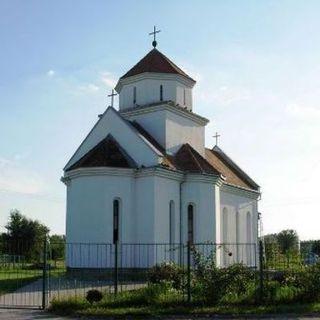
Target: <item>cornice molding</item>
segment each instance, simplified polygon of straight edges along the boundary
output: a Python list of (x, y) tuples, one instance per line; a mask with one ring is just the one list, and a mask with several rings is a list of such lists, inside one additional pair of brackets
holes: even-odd
[(222, 179), (218, 176), (209, 174), (207, 174), (188, 173), (185, 176), (185, 182), (195, 182), (206, 183), (220, 186), (221, 180)]
[(232, 185), (224, 182), (220, 189), (223, 192), (225, 192), (240, 196), (251, 198), (257, 200), (261, 195), (261, 193), (257, 191), (241, 187)]
[(67, 179), (71, 180), (79, 177), (90, 176), (119, 176), (134, 177), (136, 169), (127, 168), (107, 167), (95, 167), (93, 168), (78, 168), (73, 170), (67, 171), (66, 170), (64, 177), (61, 179), (65, 180)]
[(124, 85), (126, 85), (134, 83), (138, 81), (145, 80), (166, 80), (177, 81), (191, 88), (193, 88), (196, 82), (183, 76), (178, 74), (168, 73), (159, 73), (149, 72), (146, 72), (139, 74), (121, 79), (121, 77), (117, 83), (115, 89), (118, 93), (120, 93)]
[(209, 120), (192, 112), (186, 110), (180, 107), (174, 106), (170, 104), (168, 102), (166, 103), (154, 105), (148, 105), (135, 108), (131, 108), (125, 109), (118, 112), (125, 118), (127, 118), (133, 116), (145, 114), (153, 112), (162, 111), (168, 111), (176, 114), (183, 117), (191, 120), (200, 125), (205, 126), (209, 121)]
[(148, 168), (138, 169), (136, 172), (136, 178), (146, 177), (153, 176), (161, 177), (173, 180), (182, 181), (184, 176), (184, 173), (179, 171), (167, 169), (159, 167), (151, 167), (153, 168)]
[[(84, 168), (78, 168), (73, 170), (67, 171), (65, 173), (61, 180), (64, 184), (69, 185), (72, 179), (75, 179), (80, 177), (99, 176), (120, 176), (133, 178), (156, 177), (160, 177), (168, 179), (175, 180), (181, 182), (189, 182), (206, 183), (214, 185), (219, 187), (226, 188), (225, 190), (229, 192), (227, 187), (235, 188), (231, 186), (225, 186), (222, 178), (219, 176), (209, 174), (187, 173), (180, 171), (154, 166), (156, 167), (142, 168), (136, 169), (126, 168), (106, 167)], [(243, 192), (243, 190), (239, 190)]]

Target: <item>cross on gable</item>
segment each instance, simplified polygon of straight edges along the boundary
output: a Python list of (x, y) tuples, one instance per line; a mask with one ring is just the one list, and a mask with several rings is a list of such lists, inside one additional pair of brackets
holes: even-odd
[(221, 135), (217, 134), (219, 133), (217, 131), (216, 134), (212, 137), (216, 139), (216, 141), (215, 145), (217, 146), (218, 144), (218, 140)]
[(156, 34), (161, 32), (161, 30), (156, 30), (156, 26), (154, 26), (154, 31), (150, 33), (149, 34), (149, 35), (153, 35), (154, 36), (154, 40), (153, 40), (152, 44), (154, 48), (157, 46), (156, 35)]
[(111, 97), (111, 107), (113, 107), (114, 100), (114, 96), (118, 95), (117, 94), (117, 92), (116, 94), (113, 88), (111, 94), (108, 95), (108, 97)]

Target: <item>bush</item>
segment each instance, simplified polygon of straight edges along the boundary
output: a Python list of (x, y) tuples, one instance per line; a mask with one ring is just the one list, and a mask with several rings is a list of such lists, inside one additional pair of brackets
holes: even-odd
[(91, 304), (95, 303), (93, 302), (98, 302), (102, 300), (103, 296), (103, 295), (99, 290), (93, 289), (91, 290), (89, 290), (86, 295), (86, 300)]
[(148, 271), (147, 278), (149, 283), (154, 284), (158, 284), (162, 282), (166, 282), (171, 283), (172, 287), (175, 289), (179, 290), (184, 288), (185, 286), (186, 274), (184, 270), (179, 266), (175, 264), (162, 263), (153, 267)]
[(320, 262), (318, 262), (318, 263), (312, 266), (310, 266), (303, 272), (299, 274), (299, 282), (300, 286), (302, 289), (302, 294), (301, 299), (305, 301), (310, 302), (319, 301), (320, 299)]
[(192, 282), (193, 293), (197, 300), (201, 300), (215, 305), (223, 300), (228, 301), (228, 297), (232, 297), (232, 300), (234, 300), (248, 291), (248, 288), (254, 278), (253, 272), (247, 267), (241, 264), (234, 264), (226, 268), (218, 268), (215, 263), (215, 259), (214, 254), (206, 257), (195, 251), (193, 254), (194, 258), (195, 270)]

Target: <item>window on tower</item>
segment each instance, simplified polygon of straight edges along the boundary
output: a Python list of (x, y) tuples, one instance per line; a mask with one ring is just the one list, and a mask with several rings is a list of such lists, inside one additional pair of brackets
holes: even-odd
[(163, 85), (160, 85), (160, 101), (163, 101)]
[(133, 103), (136, 104), (137, 98), (136, 100), (137, 92), (136, 87), (133, 87)]

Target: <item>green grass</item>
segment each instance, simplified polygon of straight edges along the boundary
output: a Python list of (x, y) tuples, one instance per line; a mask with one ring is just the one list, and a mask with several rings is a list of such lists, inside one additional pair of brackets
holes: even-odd
[(228, 304), (222, 302), (218, 305), (212, 306), (199, 302), (195, 301), (188, 305), (183, 296), (174, 290), (169, 290), (164, 286), (151, 285), (151, 286), (130, 291), (125, 291), (118, 294), (116, 298), (112, 293), (105, 293), (104, 298), (99, 302), (90, 305), (84, 297), (76, 297), (53, 301), (50, 308), (51, 312), (61, 315), (67, 315), (105, 317), (147, 316), (176, 315), (212, 315), (255, 315), (283, 313), (298, 314), (320, 313), (320, 303), (315, 303), (297, 304), (297, 303), (261, 305), (250, 304), (246, 303)]
[[(30, 264), (16, 264), (9, 267), (0, 267), (0, 295), (16, 291), (18, 289), (40, 278), (43, 276), (43, 269), (32, 269)], [(63, 266), (58, 263), (57, 268), (50, 270), (50, 276), (61, 276), (65, 274)]]
[(148, 317), (153, 316), (178, 315), (233, 315), (237, 316), (242, 315), (284, 314), (309, 314), (320, 313), (320, 303), (300, 304), (279, 305), (259, 306), (248, 305), (234, 306), (227, 306), (223, 305), (219, 306), (202, 306), (180, 302), (180, 303), (155, 304), (135, 306), (126, 305), (116, 306), (111, 304), (107, 306), (102, 303), (98, 303), (93, 306), (80, 299), (68, 299), (70, 300), (58, 301), (54, 301), (50, 309), (51, 312), (61, 315), (92, 316), (99, 317), (116, 317), (139, 316), (144, 316)]

